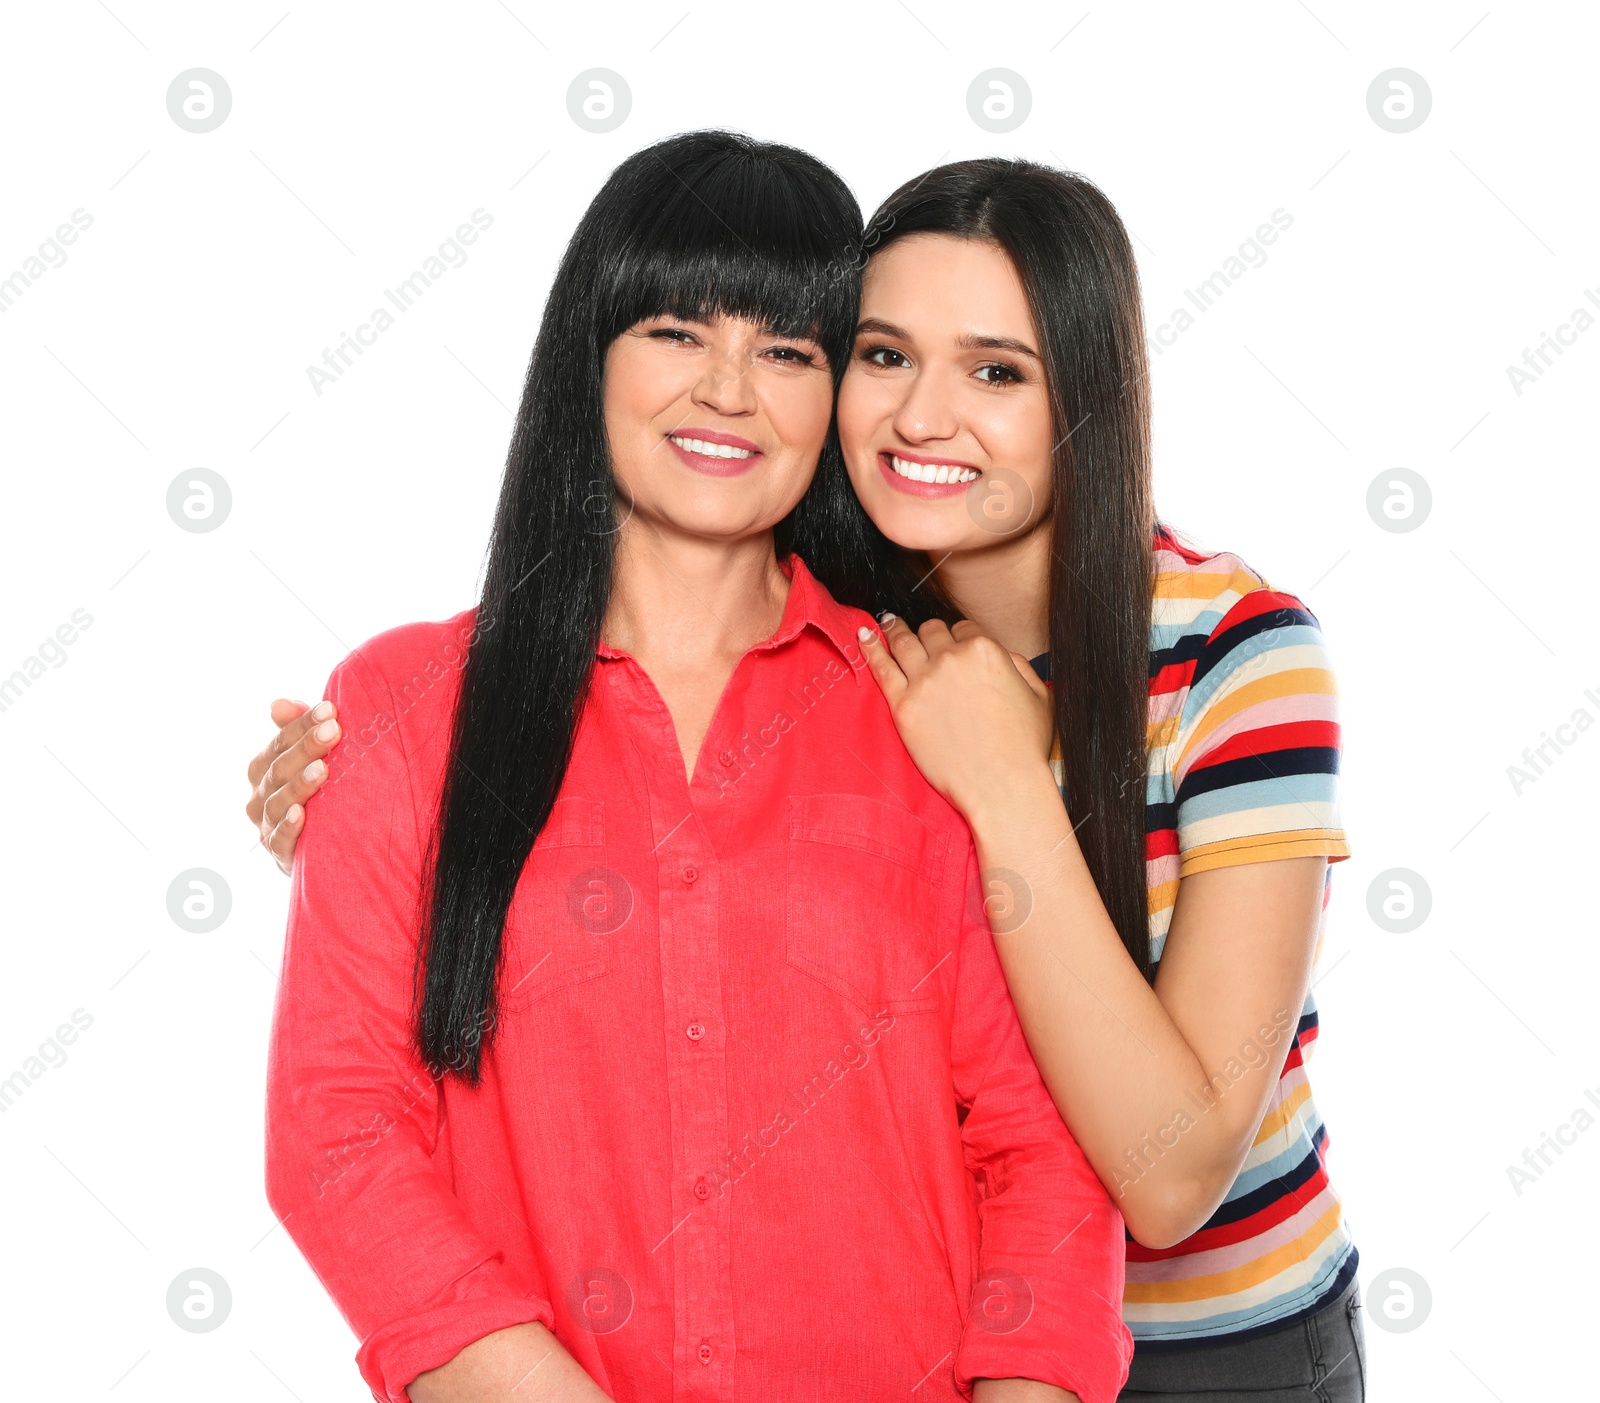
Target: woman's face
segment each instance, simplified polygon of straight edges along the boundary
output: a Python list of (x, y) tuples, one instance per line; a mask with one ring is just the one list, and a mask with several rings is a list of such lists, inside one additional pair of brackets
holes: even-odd
[(814, 474), (832, 413), (832, 375), (819, 344), (806, 339), (774, 336), (753, 321), (720, 316), (708, 322), (659, 317), (636, 323), (609, 346), (604, 367), (604, 414), (622, 518), (692, 537), (732, 542), (770, 529), (799, 502)]
[(1024, 534), (1049, 515), (1052, 423), (1038, 338), (1021, 281), (1006, 253), (992, 244), (942, 235), (911, 235), (873, 256), (864, 273), (860, 328), (839, 394), (837, 413), (842, 447), (855, 491), (874, 522), (893, 542), (937, 555), (991, 547)]

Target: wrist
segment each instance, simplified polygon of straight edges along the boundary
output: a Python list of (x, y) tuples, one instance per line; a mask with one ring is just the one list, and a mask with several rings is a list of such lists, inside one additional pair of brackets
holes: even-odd
[(955, 797), (955, 805), (977, 837), (1022, 823), (1035, 827), (1060, 823), (1065, 827), (1065, 810), (1058, 785), (1048, 762), (1040, 760), (1031, 764), (1004, 771), (986, 773), (981, 787), (969, 795)]

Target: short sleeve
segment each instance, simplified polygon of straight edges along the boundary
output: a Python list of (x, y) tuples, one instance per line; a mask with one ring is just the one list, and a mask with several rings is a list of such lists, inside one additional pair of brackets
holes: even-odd
[(1182, 876), (1223, 867), (1305, 856), (1345, 859), (1349, 852), (1337, 805), (1340, 740), (1335, 683), (1318, 621), (1295, 596), (1262, 587), (1245, 593), (1215, 626), (1202, 645), (1180, 721), (1172, 778)]

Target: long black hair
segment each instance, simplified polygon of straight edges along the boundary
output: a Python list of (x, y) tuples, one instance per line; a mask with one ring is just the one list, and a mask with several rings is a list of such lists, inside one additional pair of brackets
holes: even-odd
[(945, 164), (907, 183), (887, 199), (866, 230), (865, 246), (875, 252), (913, 234), (940, 234), (993, 243), (1008, 255), (1026, 292), (1044, 363), (1053, 423), (1049, 655), (1068, 804), (1083, 854), (1122, 942), (1146, 978), (1150, 978), (1145, 833), (1149, 654), (1154, 516), (1151, 488), (1148, 364), (1136, 264), (1127, 233), (1112, 204), (1097, 187), (1081, 176), (1023, 160), (995, 158)]
[[(622, 162), (594, 198), (565, 251), (544, 310), (510, 444), (472, 641), (468, 647), (435, 829), (416, 966), (415, 1049), (427, 1067), (477, 1083), (483, 1045), (493, 1039), (503, 926), (520, 874), (563, 782), (612, 584), (616, 495), (603, 421), (602, 374), (607, 347), (630, 325), (660, 314), (702, 319), (719, 313), (758, 320), (778, 334), (815, 337), (837, 380), (847, 362), (857, 319), (862, 230), (860, 208), (841, 178), (805, 152), (724, 132), (694, 132), (657, 143)], [(916, 616), (938, 605), (915, 591), (909, 558), (879, 535), (855, 497), (831, 428), (812, 487), (776, 533), (779, 552), (797, 551), (843, 602)]]

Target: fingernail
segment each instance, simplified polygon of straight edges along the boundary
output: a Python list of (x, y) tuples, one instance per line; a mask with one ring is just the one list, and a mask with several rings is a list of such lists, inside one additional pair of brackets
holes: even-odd
[(878, 617), (880, 624), (886, 626), (894, 621), (896, 616), (890, 612), (886, 611), (881, 613)]
[(298, 804), (293, 804), (285, 815), (285, 821), (291, 825), (298, 824), (303, 814), (303, 808)]
[(312, 719), (319, 722), (326, 720), (332, 713), (333, 708), (331, 702), (323, 700), (312, 709)]
[(863, 642), (869, 642), (875, 637), (874, 632), (868, 627), (863, 625), (858, 628), (858, 638)]
[(312, 762), (304, 769), (302, 779), (309, 783), (319, 782), (326, 772), (327, 766), (320, 758)]
[(338, 736), (339, 728), (336, 720), (327, 720), (314, 731), (315, 738), (320, 742), (330, 742)]

